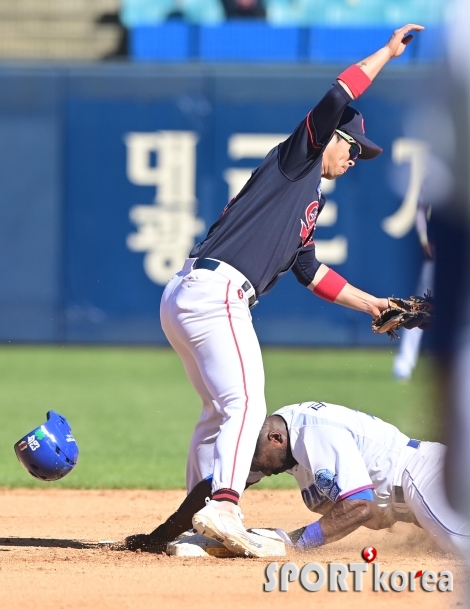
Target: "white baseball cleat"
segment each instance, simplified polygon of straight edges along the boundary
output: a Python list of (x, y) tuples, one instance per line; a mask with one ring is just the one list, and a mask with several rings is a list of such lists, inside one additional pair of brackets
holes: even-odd
[(200, 534), (216, 540), (220, 542), (228, 549), (236, 555), (252, 557), (263, 557), (267, 556), (266, 551), (261, 541), (255, 540), (253, 536), (248, 533), (242, 523), (240, 513), (234, 514), (225, 510), (217, 509), (211, 501), (206, 498), (206, 506), (195, 514), (192, 519), (194, 529)]
[[(167, 544), (167, 554), (171, 556), (196, 557), (211, 557), (224, 558), (237, 556), (232, 551), (226, 548), (223, 544), (216, 540), (200, 534), (187, 531), (181, 535), (175, 540)], [(286, 555), (286, 546), (283, 540), (285, 536), (292, 545), (286, 533), (282, 531), (284, 537), (272, 530), (266, 529), (249, 529), (248, 533), (254, 537), (256, 541), (262, 543), (266, 556), (277, 557)]]

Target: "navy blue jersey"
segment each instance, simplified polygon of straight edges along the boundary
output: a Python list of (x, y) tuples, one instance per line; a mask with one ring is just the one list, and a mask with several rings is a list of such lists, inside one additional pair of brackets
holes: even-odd
[(218, 220), (212, 225), (205, 240), (195, 246), (191, 252), (190, 257), (211, 258), (228, 263), (242, 273), (251, 282), (259, 296), (269, 291), (283, 274), (292, 269), (299, 281), (306, 286), (310, 284), (321, 263), (316, 259), (313, 239), (317, 218), (325, 203), (325, 198), (321, 193), (322, 154), (337, 126), (344, 110), (352, 99), (340, 84), (335, 83), (321, 100), (298, 126), (288, 139), (271, 150), (236, 197), (227, 206)]

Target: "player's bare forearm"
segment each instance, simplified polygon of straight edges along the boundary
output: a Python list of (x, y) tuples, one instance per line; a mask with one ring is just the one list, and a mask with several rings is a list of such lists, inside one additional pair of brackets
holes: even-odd
[[(354, 531), (373, 517), (373, 502), (362, 500), (345, 500), (334, 504), (318, 521), (323, 534), (324, 545), (341, 539)], [(288, 533), (295, 545), (304, 533), (305, 527)]]
[(330, 510), (320, 518), (319, 522), (323, 532), (325, 543), (330, 543), (346, 536), (358, 528), (365, 522), (371, 518), (373, 502), (362, 500), (345, 500), (334, 504)]
[(374, 318), (380, 314), (384, 310), (388, 308), (388, 300), (385, 298), (378, 298), (359, 289), (348, 283), (347, 283), (334, 301), (337, 304), (363, 312), (368, 313)]
[(325, 501), (317, 505), (313, 508), (312, 509), (313, 511), (322, 515), (326, 514), (332, 507), (334, 504), (333, 502), (327, 499)]
[[(380, 314), (380, 312), (388, 308), (388, 300), (385, 298), (378, 298), (361, 290), (346, 282), (344, 286), (335, 297), (334, 303), (363, 312), (371, 314), (374, 318)], [(327, 275), (330, 270), (326, 265), (321, 264), (316, 273), (314, 278), (308, 288), (318, 295), (318, 286)], [(333, 297), (329, 300), (332, 301)]]
[[(363, 72), (372, 80), (376, 77), (385, 65), (392, 59), (401, 55), (413, 38), (412, 31), (421, 31), (425, 27), (415, 24), (408, 24), (396, 30), (395, 30), (387, 44), (368, 57), (355, 64), (360, 67)], [(340, 83), (354, 99), (354, 96), (347, 85), (340, 80)]]
[(398, 57), (403, 54), (407, 46), (413, 39), (411, 32), (424, 30), (423, 26), (416, 24), (408, 24), (394, 31), (390, 39), (386, 45), (378, 50), (373, 54), (357, 63), (357, 64), (372, 81), (387, 63), (392, 59)]

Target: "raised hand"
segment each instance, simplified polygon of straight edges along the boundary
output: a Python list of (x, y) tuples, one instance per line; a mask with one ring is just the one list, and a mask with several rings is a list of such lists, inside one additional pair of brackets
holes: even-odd
[(407, 45), (412, 41), (413, 35), (409, 32), (416, 31), (421, 31), (425, 29), (424, 26), (413, 24), (408, 24), (394, 31), (389, 41), (385, 47), (390, 52), (390, 58), (398, 57), (403, 54)]

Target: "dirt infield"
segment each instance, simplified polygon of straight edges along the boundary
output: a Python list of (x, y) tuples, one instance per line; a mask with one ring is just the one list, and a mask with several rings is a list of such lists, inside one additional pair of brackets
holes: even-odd
[[(184, 495), (182, 491), (73, 491), (47, 489), (43, 490), (0, 490), (2, 525), (0, 536), (0, 608), (25, 607), (64, 609), (105, 609), (202, 608), (218, 606), (255, 608), (260, 607), (280, 608), (314, 606), (320, 601), (324, 607), (354, 609), (372, 606), (409, 608), (463, 607), (463, 565), (460, 559), (439, 552), (424, 532), (411, 525), (395, 525), (393, 531), (369, 531), (364, 528), (343, 540), (304, 556), (291, 554), (286, 557), (301, 566), (308, 562), (361, 562), (361, 549), (371, 544), (378, 549), (378, 560), (383, 571), (451, 570), (454, 576), (454, 592), (424, 592), (420, 588), (415, 592), (372, 592), (370, 574), (364, 575), (364, 592), (327, 592), (326, 587), (315, 593), (303, 591), (298, 582), (292, 583), (288, 592), (263, 592), (265, 566), (271, 560), (199, 558), (180, 558), (142, 553), (120, 552), (93, 546), (90, 542), (119, 539), (136, 532), (149, 532), (179, 504)], [(289, 530), (312, 521), (312, 516), (302, 504), (297, 491), (251, 491), (244, 494), (243, 503), (247, 526), (281, 526)]]

